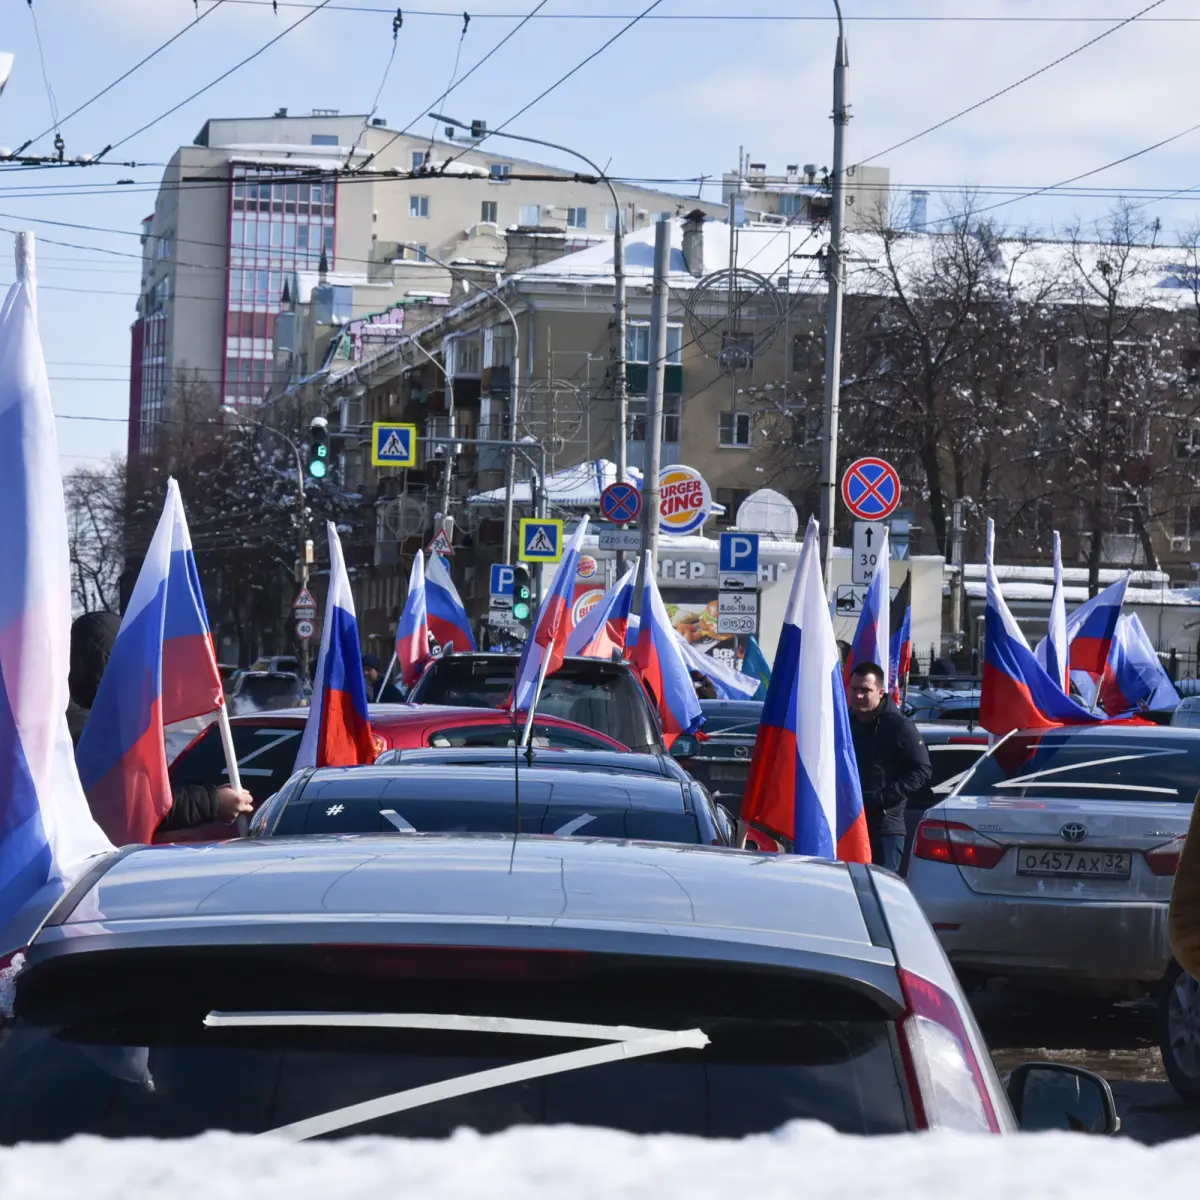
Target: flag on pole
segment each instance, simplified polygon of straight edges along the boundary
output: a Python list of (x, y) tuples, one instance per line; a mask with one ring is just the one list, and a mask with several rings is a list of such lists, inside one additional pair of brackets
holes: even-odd
[(37, 321), (33, 234), (21, 233), (16, 236), (16, 278), (0, 307), (0, 441), (10, 452), (0, 476), (0, 606), (0, 932), (6, 929), (0, 955), (23, 945), (53, 899), (93, 856), (113, 848), (91, 815), (79, 780), (66, 719), (71, 601), (67, 528), (51, 399)]
[(431, 552), (425, 570), (425, 601), (429, 629), (439, 647), (461, 653), (475, 651), (476, 647), (465, 608), (454, 585), (447, 565), (443, 556)]
[(407, 595), (397, 628), (395, 653), (401, 670), (401, 678), (407, 688), (413, 687), (432, 657), (429, 644), (430, 633), (427, 612), (424, 560), (423, 553), (419, 549), (414, 556)]
[(675, 636), (688, 669), (702, 675), (711, 683), (719, 699), (736, 700), (750, 700), (754, 698), (760, 686), (758, 679), (725, 665), (711, 653), (702, 653), (676, 629)]
[(550, 590), (539, 606), (534, 627), (523, 648), (517, 667), (511, 707), (515, 711), (530, 711), (536, 701), (539, 681), (558, 669), (565, 657), (567, 640), (572, 630), (571, 613), (573, 594), (582, 543), (590, 519), (584, 515), (570, 540), (556, 571)]
[(1118, 623), (1107, 663), (1099, 683), (1101, 708), (1111, 717), (1127, 716), (1137, 711), (1170, 711), (1179, 705), (1180, 698), (1137, 614), (1122, 615)]
[(693, 732), (703, 724), (704, 719), (691, 676), (654, 578), (649, 552), (645, 553), (643, 562), (640, 619), (636, 640), (629, 655), (629, 661), (649, 688), (658, 705), (665, 743), (668, 749), (679, 735)]
[(1096, 723), (1100, 718), (1068, 696), (1037, 660), (1003, 598), (994, 567), (994, 523), (989, 518), (987, 530), (987, 585), (985, 619), (985, 638), (980, 707), (980, 726), (994, 734), (1004, 734), (1016, 730), (1052, 728), (1058, 726)]
[(178, 485), (169, 478), (163, 511), (143, 562), (76, 751), (80, 775), (93, 813), (106, 834), (117, 844), (148, 843), (173, 803), (167, 768), (164, 726), (214, 712), (224, 704), (223, 690)]
[(742, 663), (742, 673), (757, 680), (758, 685), (753, 698), (764, 701), (771, 676), (771, 669), (755, 637), (751, 634), (748, 639)]
[(810, 519), (784, 620), (756, 741), (742, 808), (742, 819), (789, 839), (794, 853), (853, 862), (871, 862), (871, 853), (839, 655), (820, 567), (817, 521)]
[(889, 618), (889, 697), (898, 705), (902, 704), (912, 661), (911, 608), (911, 572), (906, 575), (895, 597), (891, 600)]
[(296, 759), (296, 767), (352, 766), (370, 764), (376, 754), (369, 722), (367, 691), (353, 597), (336, 526), (330, 521), (327, 525), (330, 557), (330, 582), (311, 704)]
[(1053, 586), (1050, 610), (1048, 635), (1044, 643), (1044, 660), (1039, 657), (1050, 676), (1066, 695), (1070, 693), (1069, 667), (1069, 646), (1062, 570), (1060, 533), (1056, 530), (1053, 534)]
[(1071, 671), (1083, 671), (1094, 677), (1099, 677), (1103, 672), (1108, 659), (1129, 581), (1126, 575), (1072, 612), (1066, 622), (1066, 633), (1069, 651), (1069, 663)]
[(624, 652), (628, 634), (628, 627), (634, 591), (634, 581), (638, 565), (636, 560), (623, 575), (571, 632), (567, 640), (566, 652), (567, 656), (579, 656), (609, 659)]
[(888, 531), (885, 526), (878, 552), (877, 566), (871, 581), (844, 668), (844, 684), (848, 686), (855, 667), (865, 663), (874, 663), (884, 671), (883, 691), (888, 692), (892, 674), (889, 666), (890, 648), (890, 580)]

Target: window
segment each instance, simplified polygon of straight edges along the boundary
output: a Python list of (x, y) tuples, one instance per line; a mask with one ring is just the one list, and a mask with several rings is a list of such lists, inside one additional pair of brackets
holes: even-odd
[(1189, 538), (1194, 532), (1200, 536), (1200, 506), (1194, 505), (1176, 505), (1174, 509), (1173, 536), (1177, 538)]
[[(611, 233), (616, 230), (616, 210), (609, 206), (605, 211), (605, 229)], [(621, 210), (621, 227), (623, 232), (628, 231), (628, 217), (623, 207)]]
[[(649, 364), (650, 327), (647, 322), (633, 322), (627, 325), (626, 358), (628, 363)], [(667, 331), (666, 363), (670, 365), (680, 365), (682, 361), (682, 349), (683, 333), (682, 324), (668, 324)]]
[(735, 521), (738, 509), (752, 492), (748, 489), (717, 488), (715, 494), (716, 503), (726, 509), (725, 513), (717, 518), (718, 523), (732, 525)]
[(748, 369), (754, 362), (754, 334), (746, 332), (725, 331), (722, 336), (722, 356), (732, 365), (741, 369)]
[(428, 249), (427, 244), (414, 244), (407, 249), (406, 255), (417, 262), (428, 262)]
[(495, 181), (507, 181), (511, 171), (511, 164), (505, 163), (491, 163), (489, 166), (489, 177)]
[(540, 225), (541, 221), (541, 210), (540, 205), (534, 204), (526, 204), (520, 206), (520, 225), (528, 227), (535, 227)]
[(415, 218), (429, 218), (429, 197), (425, 195), (410, 195), (410, 217)]
[(311, 145), (318, 146), (337, 146), (339, 142), (337, 134), (313, 134), (311, 137)]
[(490, 367), (511, 367), (514, 355), (514, 334), (510, 325), (494, 326), (491, 330), (489, 360), (487, 364)]
[(480, 219), (482, 223), (498, 224), (498, 204), (494, 201), (483, 201), (481, 204), (481, 212)]
[[(664, 395), (663, 408), (662, 444), (679, 444), (681, 440), (681, 395)], [(646, 439), (647, 409), (647, 398), (639, 396), (630, 396), (628, 403), (630, 418), (629, 441), (643, 443)]]
[(159, 235), (156, 241), (155, 250), (155, 258), (159, 260), (169, 259), (172, 255), (173, 251), (173, 235), (169, 233), (163, 235)]
[(583, 229), (587, 227), (587, 211), (586, 207), (569, 207), (567, 210), (567, 225), (570, 228)]
[(427, 152), (422, 150), (413, 150), (411, 154), (412, 170), (416, 171), (421, 169), (425, 165), (428, 160)]
[(723, 447), (749, 447), (751, 438), (751, 413), (745, 412), (722, 411), (719, 415), (719, 444)]
[(796, 194), (781, 194), (778, 198), (778, 214), (784, 216), (793, 216), (802, 215), (804, 211), (804, 198)]

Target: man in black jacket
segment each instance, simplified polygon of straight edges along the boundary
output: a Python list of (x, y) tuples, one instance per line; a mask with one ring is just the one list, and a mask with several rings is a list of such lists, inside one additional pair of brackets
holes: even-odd
[[(78, 617), (71, 627), (68, 720), (73, 742), (77, 745), (98, 689), (120, 626), (120, 619), (113, 614), (89, 613)], [(172, 788), (173, 805), (159, 824), (159, 831), (176, 831), (216, 822), (231, 823), (253, 810), (253, 798), (247, 790), (238, 791), (227, 785), (177, 785)]]
[(929, 754), (914, 723), (891, 702), (884, 689), (882, 669), (876, 664), (865, 662), (854, 667), (848, 689), (852, 731), (874, 863), (898, 872), (902, 862), (905, 837), (905, 812), (909, 799), (926, 785), (932, 774)]

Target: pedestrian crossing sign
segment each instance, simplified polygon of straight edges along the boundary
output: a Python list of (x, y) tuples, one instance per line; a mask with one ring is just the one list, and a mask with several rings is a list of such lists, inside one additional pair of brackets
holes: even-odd
[(543, 518), (530, 519), (526, 518), (520, 521), (520, 551), (518, 557), (523, 562), (557, 562), (561, 559), (563, 551), (563, 521)]
[(417, 425), (388, 422), (375, 422), (372, 426), (372, 465), (378, 467), (415, 467), (416, 461)]

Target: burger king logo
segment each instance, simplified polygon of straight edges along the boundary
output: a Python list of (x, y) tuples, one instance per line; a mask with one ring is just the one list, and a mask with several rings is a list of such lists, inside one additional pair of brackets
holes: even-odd
[(595, 558), (587, 555), (581, 555), (578, 561), (577, 577), (581, 579), (589, 579), (594, 577), (598, 570), (598, 563)]
[(572, 609), (572, 618), (575, 625), (579, 624), (587, 615), (603, 598), (605, 593), (602, 589), (591, 589), (580, 595), (576, 600)]
[(660, 504), (659, 531), (663, 534), (685, 535), (698, 531), (709, 518), (712, 501), (709, 486), (699, 472), (687, 466), (673, 465), (662, 468), (659, 478)]

